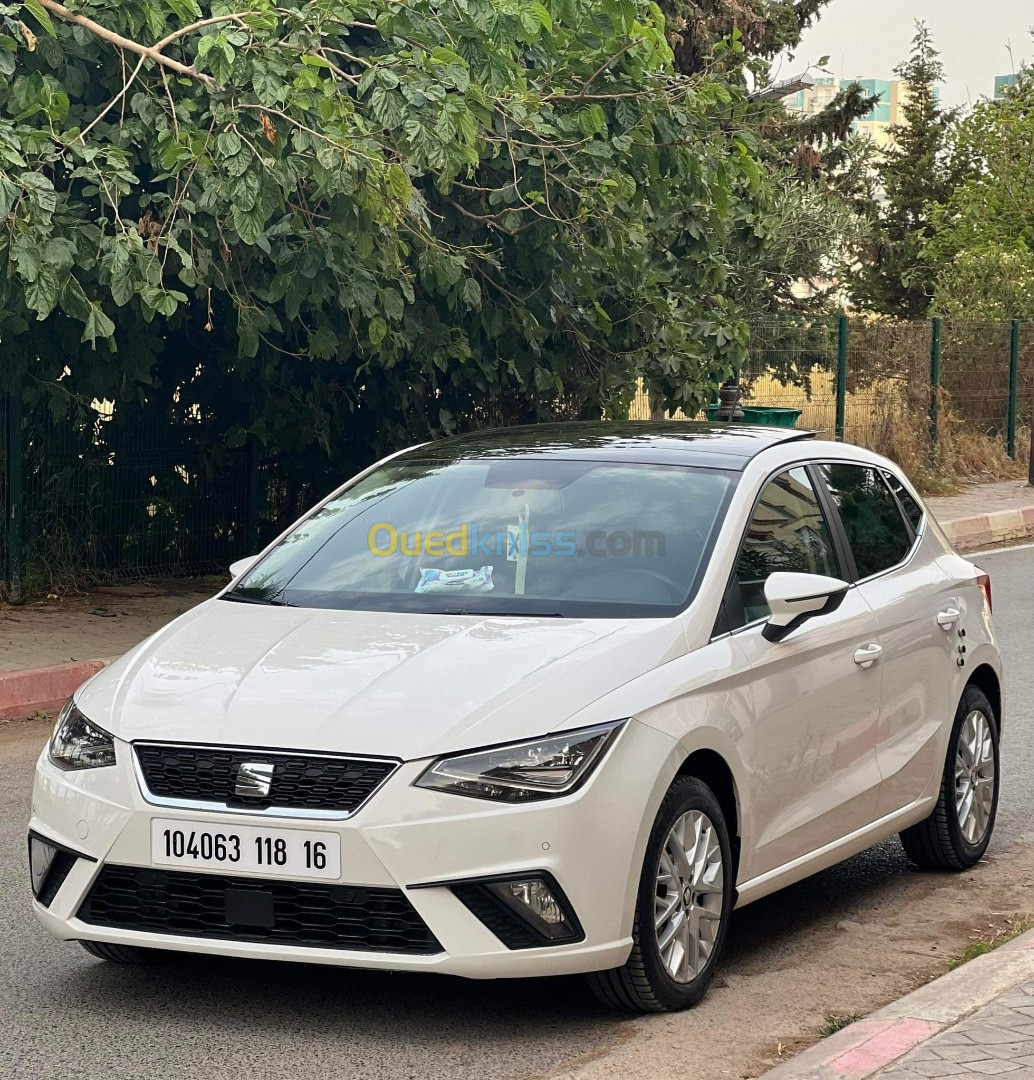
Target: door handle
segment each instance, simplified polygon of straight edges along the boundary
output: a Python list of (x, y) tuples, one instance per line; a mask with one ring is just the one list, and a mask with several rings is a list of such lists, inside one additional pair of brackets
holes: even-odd
[(857, 650), (854, 654), (854, 662), (861, 667), (865, 668), (869, 668), (881, 657), (883, 650), (881, 645), (874, 643)]
[(960, 619), (961, 615), (960, 611), (954, 608), (950, 608), (946, 610), (939, 612), (937, 616), (937, 622), (940, 627), (948, 632)]

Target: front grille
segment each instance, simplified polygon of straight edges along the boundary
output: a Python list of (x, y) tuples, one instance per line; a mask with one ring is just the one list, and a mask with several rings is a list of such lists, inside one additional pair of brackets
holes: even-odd
[[(190, 937), (378, 952), (427, 955), (442, 952), (442, 948), (403, 893), (398, 889), (241, 878), (217, 875), (106, 865), (77, 913), (80, 920), (91, 925)], [(251, 925), (247, 911), (269, 911), (271, 915), (255, 918), (260, 925)], [(233, 910), (244, 912), (238, 921), (230, 917)], [(242, 894), (254, 903), (240, 904)]]
[[(308, 755), (248, 749), (153, 743), (135, 743), (134, 749), (147, 790), (156, 798), (216, 803), (239, 809), (262, 810), (272, 807), (345, 813), (353, 813), (398, 766), (394, 761), (333, 756)], [(264, 798), (238, 796), (235, 791), (240, 766), (245, 763), (262, 763), (274, 766), (269, 795)]]

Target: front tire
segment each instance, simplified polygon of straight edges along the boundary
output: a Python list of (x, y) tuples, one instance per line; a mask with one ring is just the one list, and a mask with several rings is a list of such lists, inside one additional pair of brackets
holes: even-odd
[(998, 722), (988, 698), (971, 684), (966, 689), (958, 706), (949, 743), (938, 801), (931, 817), (899, 834), (906, 854), (919, 869), (960, 871), (971, 868), (983, 857), (991, 838), (996, 818), (1000, 781)]
[(682, 1010), (698, 1003), (710, 985), (724, 944), (734, 896), (734, 880), (730, 839), (722, 809), (710, 788), (694, 777), (678, 777), (669, 789), (658, 812), (647, 846), (637, 899), (631, 956), (622, 968), (589, 974), (589, 983), (597, 997), (608, 1006), (626, 1012), (657, 1012)]

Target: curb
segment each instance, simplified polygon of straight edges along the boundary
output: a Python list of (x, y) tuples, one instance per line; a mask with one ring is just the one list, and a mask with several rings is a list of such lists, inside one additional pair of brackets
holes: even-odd
[(71, 694), (89, 678), (111, 663), (112, 659), (99, 659), (82, 661), (40, 669), (0, 673), (0, 718), (4, 719), (31, 715), (38, 711), (52, 711), (60, 708)]
[(964, 518), (939, 522), (942, 529), (959, 552), (973, 551), (990, 546), (1034, 538), (1034, 505), (1020, 509), (1006, 510)]
[(845, 1028), (800, 1054), (792, 1060), (765, 1073), (765, 1080), (867, 1080), (930, 1039), (946, 1030), (1013, 987), (1034, 977), (1034, 931), (1028, 931), (1013, 941), (966, 963), (864, 1019)]

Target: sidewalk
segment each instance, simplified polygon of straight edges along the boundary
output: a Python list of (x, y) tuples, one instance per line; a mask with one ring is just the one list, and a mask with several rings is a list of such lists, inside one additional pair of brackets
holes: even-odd
[(927, 504), (958, 550), (964, 552), (973, 551), (996, 544), (1034, 540), (1034, 489), (1021, 480), (966, 486), (959, 495), (927, 498)]
[(225, 579), (209, 578), (114, 585), (94, 590), (89, 595), (18, 606), (0, 606), (0, 718), (18, 717), (56, 709), (83, 682), (110, 661), (216, 591)]
[(844, 1029), (765, 1075), (766, 1080), (913, 1080), (917, 1078), (1010, 1076), (1018, 1080), (1034, 1077), (1034, 930), (964, 965), (893, 1004)]

